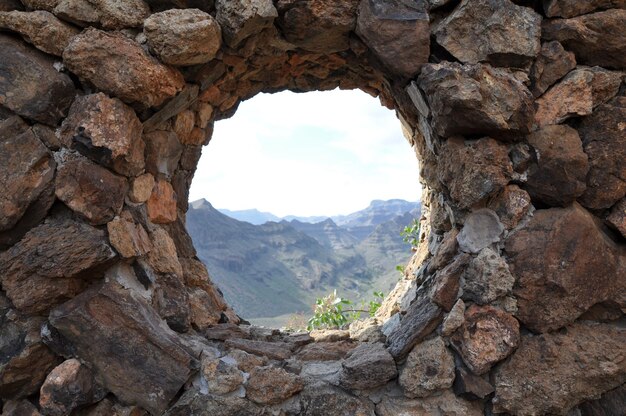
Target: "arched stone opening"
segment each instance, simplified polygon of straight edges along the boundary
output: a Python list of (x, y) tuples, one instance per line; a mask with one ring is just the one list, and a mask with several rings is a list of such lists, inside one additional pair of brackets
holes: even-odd
[[(624, 7), (618, 2), (471, 0), (458, 1), (240, 1), (197, 4), (135, 1), (116, 5), (106, 1), (80, 3), (26, 0), (1, 2), (0, 27), (13, 32), (0, 34), (0, 93), (2, 200), (0, 271), (2, 324), (0, 391), (4, 414), (41, 410), (45, 414), (67, 414), (84, 405), (88, 414), (147, 411), (152, 414), (379, 414), (547, 414), (620, 405), (626, 372), (621, 354), (626, 336), (621, 324), (626, 303), (624, 129)], [(281, 334), (243, 326), (212, 284), (184, 229), (187, 193), (201, 146), (210, 140), (212, 121), (232, 115), (240, 101), (262, 91), (332, 89), (361, 88), (395, 109), (420, 160), (425, 193), (422, 243), (405, 275), (370, 326), (349, 332), (305, 335)]]

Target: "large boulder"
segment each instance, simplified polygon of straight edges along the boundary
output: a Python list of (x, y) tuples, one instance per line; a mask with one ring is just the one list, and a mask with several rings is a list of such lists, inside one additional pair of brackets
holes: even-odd
[(263, 30), (273, 27), (274, 20), (278, 17), (278, 13), (271, 0), (218, 0), (216, 3), (216, 18), (222, 29), (223, 36), (226, 43), (229, 47), (234, 48), (238, 47), (242, 41), (253, 35), (257, 34)]
[(83, 27), (96, 26), (111, 30), (118, 30), (129, 28), (140, 27), (145, 19), (150, 15), (150, 8), (147, 3), (142, 0), (126, 0), (122, 1), (108, 0), (45, 0), (41, 1), (33, 0), (27, 0), (28, 2), (49, 3), (49, 5), (38, 4), (37, 6), (42, 6), (62, 19)]
[(531, 61), (538, 55), (540, 48), (541, 22), (541, 16), (529, 8), (516, 5), (508, 0), (463, 0), (448, 17), (439, 22), (434, 32), (437, 42), (461, 62), (474, 64), (482, 62), (488, 62), (497, 66), (521, 67)]
[(543, 6), (545, 13), (548, 17), (558, 17), (569, 18), (590, 13), (596, 10), (600, 10), (616, 8), (626, 9), (626, 0), (588, 0), (584, 1), (576, 0), (543, 0)]
[(405, 395), (410, 398), (425, 397), (438, 393), (438, 390), (448, 389), (452, 386), (455, 376), (455, 372), (454, 359), (452, 353), (447, 349), (443, 339), (440, 337), (436, 337), (416, 345), (408, 356), (405, 365), (401, 370), (398, 382), (402, 388)]
[(517, 300), (518, 310), (516, 317), (528, 328), (537, 332), (545, 332), (555, 330), (572, 322), (595, 304), (610, 300), (615, 296), (620, 296), (626, 281), (626, 265), (621, 258), (625, 255), (624, 248), (619, 246), (599, 229), (592, 215), (575, 203), (567, 208), (555, 208), (536, 211), (533, 217), (526, 226), (510, 236), (506, 241), (505, 249), (511, 271), (516, 278), (516, 284), (513, 293)]
[(397, 376), (397, 371), (394, 359), (381, 343), (363, 343), (350, 352), (348, 358), (343, 361), (339, 382), (344, 388), (361, 390), (374, 388), (385, 384), (390, 380)]
[(68, 69), (80, 77), (86, 79), (100, 89), (128, 103), (136, 102), (149, 106), (158, 106), (181, 91), (185, 84), (182, 75), (176, 70), (164, 65), (144, 51), (138, 43), (117, 32), (106, 32), (91, 28), (73, 38), (63, 54), (63, 60)]
[(55, 69), (52, 57), (34, 49), (23, 42), (7, 35), (0, 34), (0, 105), (5, 107), (24, 117), (46, 124), (54, 126), (65, 116), (76, 94), (73, 82), (68, 75), (59, 72)]

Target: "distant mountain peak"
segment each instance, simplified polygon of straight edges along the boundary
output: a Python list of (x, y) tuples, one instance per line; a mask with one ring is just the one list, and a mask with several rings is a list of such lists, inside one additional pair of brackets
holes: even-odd
[(201, 198), (201, 199), (191, 202), (190, 205), (193, 209), (203, 209), (201, 208), (215, 209), (207, 199)]

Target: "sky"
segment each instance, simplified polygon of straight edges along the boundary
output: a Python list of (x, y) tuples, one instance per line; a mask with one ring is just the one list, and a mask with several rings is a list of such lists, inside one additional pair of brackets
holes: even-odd
[(372, 200), (397, 198), (413, 201), (419, 200), (420, 192), (417, 158), (401, 131), (401, 125), (394, 112), (381, 106), (378, 100), (358, 90), (348, 91), (335, 90), (326, 92), (260, 94), (242, 103), (233, 118), (216, 122), (212, 141), (204, 148), (190, 191), (190, 202), (205, 197), (214, 207), (235, 210), (256, 208), (279, 216), (294, 215), (302, 216), (347, 214), (365, 208)]

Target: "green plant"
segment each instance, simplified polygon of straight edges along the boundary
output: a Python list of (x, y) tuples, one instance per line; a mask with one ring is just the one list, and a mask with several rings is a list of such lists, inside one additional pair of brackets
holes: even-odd
[(385, 295), (381, 292), (373, 292), (375, 298), (366, 304), (364, 300), (361, 303), (361, 309), (348, 307), (355, 304), (352, 301), (338, 296), (335, 289), (332, 293), (322, 298), (317, 298), (314, 309), (314, 315), (308, 320), (307, 327), (308, 331), (319, 328), (338, 328), (350, 322), (360, 318), (361, 313), (367, 313), (372, 317), (381, 305)]
[(420, 240), (419, 236), (420, 232), (420, 223), (418, 219), (413, 219), (413, 221), (408, 225), (404, 227), (400, 234), (403, 237), (403, 241), (410, 244), (412, 248), (417, 248)]
[(403, 278), (405, 274), (405, 266), (401, 265), (397, 265), (395, 268), (399, 273), (400, 274), (400, 278)]

